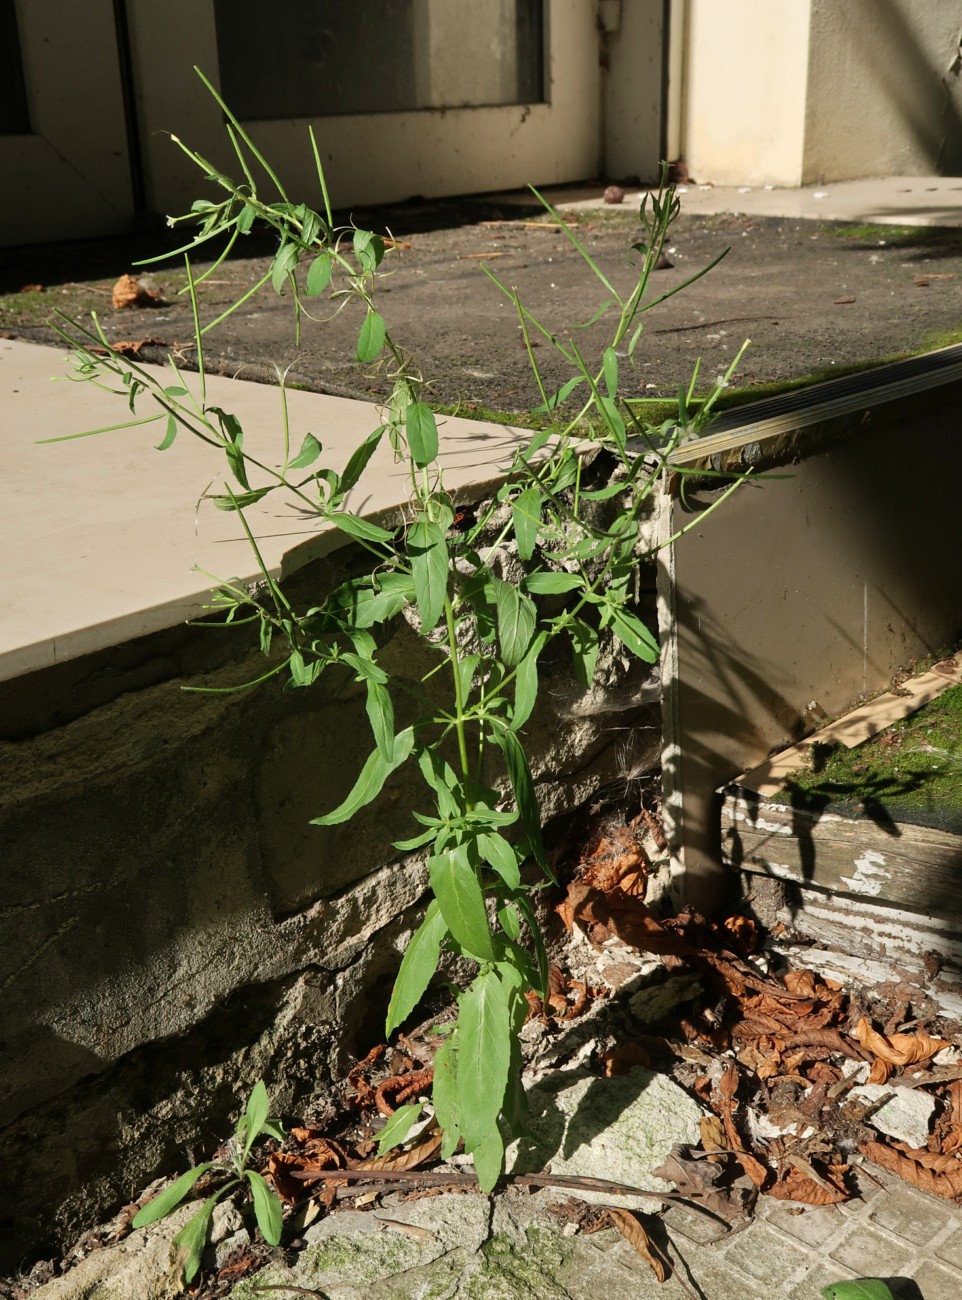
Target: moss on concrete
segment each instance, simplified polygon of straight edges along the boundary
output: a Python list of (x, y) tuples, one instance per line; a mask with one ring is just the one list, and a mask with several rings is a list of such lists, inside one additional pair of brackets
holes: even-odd
[(955, 822), (962, 813), (962, 686), (952, 687), (928, 705), (856, 748), (814, 746), (812, 769), (797, 775), (791, 785), (774, 798), (779, 802), (852, 805), (861, 809), (881, 806), (910, 820)]
[(467, 1279), (464, 1291), (465, 1300), (570, 1300), (570, 1294), (557, 1280), (559, 1273), (572, 1254), (571, 1246), (561, 1235), (536, 1226), (526, 1229), (525, 1242), (516, 1241), (506, 1233), (496, 1233), (481, 1249), (481, 1268)]

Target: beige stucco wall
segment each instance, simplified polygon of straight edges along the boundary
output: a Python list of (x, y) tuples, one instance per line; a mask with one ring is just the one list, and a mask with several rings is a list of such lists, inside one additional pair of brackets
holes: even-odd
[(860, 177), (962, 173), (962, 5), (956, 0), (726, 0), (688, 0), (681, 22), (673, 5), (674, 41), (683, 45), (684, 77), (682, 139), (692, 174), (700, 181), (730, 184), (793, 186)]
[(805, 183), (878, 175), (962, 174), (962, 3), (952, 0), (812, 0), (803, 177)]
[(799, 185), (802, 180), (810, 0), (725, 0), (690, 0), (686, 22), (684, 118), (685, 156), (695, 179), (723, 184), (756, 184)]

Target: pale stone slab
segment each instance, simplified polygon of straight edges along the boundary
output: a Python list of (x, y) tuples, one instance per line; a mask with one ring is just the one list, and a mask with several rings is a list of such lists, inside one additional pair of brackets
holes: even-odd
[[(4, 509), (0, 514), (4, 615), (0, 628), (0, 681), (183, 622), (202, 613), (215, 577), (255, 581), (260, 573), (236, 516), (199, 500), (205, 491), (222, 492), (228, 473), (223, 453), (182, 432), (166, 453), (154, 452), (165, 431), (165, 421), (50, 445), (40, 441), (122, 424), (131, 417), (125, 400), (85, 383), (69, 382), (65, 352), (14, 339), (0, 341), (0, 410), (3, 414)], [(447, 490), (474, 499), (500, 480), (524, 431), (450, 416), (440, 418), (444, 480)], [(276, 494), (246, 512), (269, 570), (280, 577), (343, 544), (344, 536), (302, 512), (295, 499)], [(341, 471), (355, 447), (380, 424), (377, 406), (365, 402), (292, 390), (287, 395), (293, 452), (309, 431), (324, 444), (323, 463)], [(245, 450), (277, 467), (283, 456), (280, 396), (273, 386), (214, 376), (207, 379), (207, 401), (238, 417), (245, 431)], [(390, 516), (407, 501), (407, 480), (385, 440), (348, 506), (366, 517)], [(177, 377), (162, 367), (143, 367), (172, 385)], [(184, 376), (194, 393), (200, 392), (197, 374)], [(142, 399), (142, 414), (150, 413), (150, 403)]]

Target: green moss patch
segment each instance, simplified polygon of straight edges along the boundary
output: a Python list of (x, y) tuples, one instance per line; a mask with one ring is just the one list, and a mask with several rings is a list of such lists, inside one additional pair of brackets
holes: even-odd
[(811, 771), (799, 773), (773, 800), (803, 807), (837, 806), (856, 815), (870, 815), (883, 808), (892, 818), (955, 829), (962, 828), (962, 686), (955, 686), (921, 709), (856, 748), (814, 745)]

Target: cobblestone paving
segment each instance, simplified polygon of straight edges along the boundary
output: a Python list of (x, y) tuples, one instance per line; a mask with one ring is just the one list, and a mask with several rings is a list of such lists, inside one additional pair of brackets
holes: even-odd
[(673, 1254), (685, 1263), (708, 1300), (819, 1300), (822, 1286), (851, 1278), (885, 1278), (898, 1300), (960, 1300), (962, 1296), (962, 1207), (939, 1201), (873, 1168), (872, 1179), (862, 1170), (857, 1174), (862, 1198), (839, 1207), (807, 1208), (762, 1197), (752, 1226), (710, 1246), (707, 1242), (715, 1233), (706, 1219), (674, 1206), (665, 1217), (675, 1248)]

